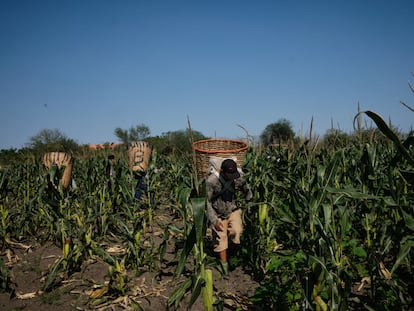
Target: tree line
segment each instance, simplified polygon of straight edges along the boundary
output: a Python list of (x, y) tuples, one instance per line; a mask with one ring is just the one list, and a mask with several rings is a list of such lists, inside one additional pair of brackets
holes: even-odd
[[(312, 137), (311, 130), (307, 138), (299, 137), (293, 130), (292, 123), (284, 117), (277, 121), (266, 126), (255, 143), (265, 147), (278, 147), (291, 148), (303, 144), (326, 146), (344, 147), (354, 142), (386, 142), (382, 133), (373, 127), (363, 126), (357, 118), (356, 127), (355, 131), (349, 134), (339, 129), (333, 128), (329, 129), (322, 137)], [(6, 149), (0, 150), (0, 165), (7, 165), (13, 163), (19, 163), (39, 157), (46, 152), (56, 151), (67, 152), (75, 155), (75, 156), (88, 154), (91, 151), (89, 145), (78, 144), (74, 139), (67, 137), (60, 129), (43, 129), (38, 133), (31, 137), (25, 147), (20, 149)], [(144, 124), (141, 124), (125, 129), (118, 127), (114, 130), (114, 134), (120, 143), (120, 148), (125, 148), (130, 142), (144, 140), (151, 144), (160, 154), (181, 153), (187, 153), (192, 152), (192, 146), (190, 142), (209, 138), (199, 131), (193, 130), (179, 130), (166, 132), (161, 135), (155, 136), (151, 136), (150, 128)], [(395, 132), (403, 138), (409, 135), (412, 135), (413, 131), (407, 134), (402, 133), (394, 128)], [(109, 142), (105, 145), (110, 146)]]

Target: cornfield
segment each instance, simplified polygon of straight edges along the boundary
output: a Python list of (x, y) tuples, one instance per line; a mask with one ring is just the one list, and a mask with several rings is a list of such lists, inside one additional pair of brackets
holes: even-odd
[[(242, 202), (245, 229), (242, 238), (242, 248), (236, 260), (252, 274), (259, 285), (249, 303), (250, 310), (413, 310), (414, 276), (413, 252), (414, 240), (414, 141), (412, 136), (401, 142), (376, 113), (367, 112), (387, 139), (387, 143), (359, 141), (340, 148), (334, 146), (316, 147), (303, 144), (297, 148), (262, 149), (249, 148), (243, 169), (254, 194), (253, 202)], [(61, 254), (51, 266), (42, 281), (41, 294), (52, 291), (68, 280), (92, 259), (105, 262), (109, 281), (99, 286), (100, 292), (92, 291), (88, 301), (90, 308), (107, 306), (118, 297), (128, 297), (129, 309), (141, 310), (140, 302), (134, 295), (129, 281), (148, 270), (160, 275), (167, 260), (176, 263), (175, 278), (182, 279), (168, 298), (166, 309), (190, 308), (199, 296), (203, 299), (205, 310), (223, 310), (224, 302), (214, 291), (212, 272), (215, 268), (214, 261), (206, 250), (207, 223), (204, 207), (203, 182), (197, 180), (190, 156), (159, 155), (154, 151), (148, 178), (148, 190), (156, 195), (155, 207), (148, 198), (138, 202), (134, 200), (135, 180), (126, 156), (121, 154), (114, 164), (115, 178), (108, 176), (107, 169), (110, 164), (105, 151), (75, 160), (71, 174), (75, 183), (67, 189), (62, 186), (61, 179), (64, 169), (54, 166), (46, 169), (38, 158), (29, 163), (10, 166), (0, 169), (0, 238), (1, 244), (0, 291), (13, 292), (13, 280), (4, 255), (17, 244), (28, 245), (35, 239), (39, 244), (50, 242), (61, 249)], [(160, 211), (166, 211), (179, 220), (178, 224), (157, 222)], [(175, 243), (175, 258), (166, 260), (166, 246)], [(163, 229), (160, 239), (156, 237), (152, 229), (156, 225)], [(109, 247), (118, 245), (118, 253)]]

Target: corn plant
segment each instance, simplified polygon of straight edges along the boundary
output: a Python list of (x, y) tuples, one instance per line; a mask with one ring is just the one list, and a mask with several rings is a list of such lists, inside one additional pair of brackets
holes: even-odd
[[(412, 219), (413, 212), (408, 188), (403, 176), (410, 176), (405, 168), (403, 175), (394, 163), (409, 152), (397, 152), (388, 145), (350, 145), (342, 149), (309, 149), (304, 146), (291, 152), (278, 150), (266, 151), (262, 154), (251, 154), (247, 164), (249, 180), (256, 195), (254, 205), (245, 212), (246, 230), (244, 234), (244, 258), (256, 273), (256, 277), (264, 283), (258, 290), (255, 299), (256, 303), (268, 309), (277, 309), (281, 302), (293, 309), (319, 309), (346, 310), (363, 303), (374, 308), (382, 305), (391, 310), (397, 303), (405, 305), (410, 303), (406, 278), (401, 278), (397, 269), (410, 269), (409, 261), (412, 243)], [(365, 278), (370, 278), (369, 295), (362, 300), (352, 292), (352, 285)], [(272, 238), (276, 239), (273, 248), (267, 247)], [(388, 129), (371, 113), (382, 129)], [(396, 274), (390, 280), (390, 270)], [(409, 140), (401, 144), (405, 149)], [(387, 137), (396, 138), (388, 132)], [(276, 283), (283, 286), (271, 286)]]
[[(376, 113), (368, 111), (359, 113), (358, 120), (364, 114), (371, 118), (379, 129), (368, 139), (364, 139), (362, 123), (358, 123), (358, 140), (351, 140), (340, 146), (322, 146), (305, 143), (294, 149), (249, 149), (244, 167), (245, 175), (254, 193), (253, 201), (247, 204), (241, 200), (245, 228), (242, 237), (241, 252), (236, 259), (250, 270), (260, 284), (253, 299), (257, 307), (266, 310), (361, 310), (412, 309), (413, 299), (414, 194), (414, 140), (413, 135), (400, 139)], [(42, 290), (48, 291), (59, 285), (61, 280), (68, 279), (90, 259), (98, 257), (108, 265), (108, 295), (129, 295), (128, 270), (138, 275), (148, 269), (159, 273), (159, 261), (163, 262), (167, 243), (175, 242), (178, 261), (175, 277), (180, 281), (168, 301), (168, 308), (177, 310), (187, 296), (190, 307), (202, 295), (207, 311), (221, 302), (214, 299), (209, 258), (204, 251), (204, 238), (206, 227), (205, 203), (199, 188), (203, 186), (193, 177), (190, 157), (153, 154), (154, 169), (148, 172), (148, 189), (157, 193), (157, 205), (151, 206), (150, 201), (136, 202), (134, 196), (135, 181), (125, 156), (120, 152), (112, 165), (116, 173), (114, 178), (107, 176), (108, 159), (106, 150), (101, 153), (88, 154), (77, 159), (72, 172), (77, 188), (63, 189), (60, 183), (63, 170), (56, 167), (46, 168), (36, 159), (20, 164), (13, 164), (0, 171), (0, 233), (2, 251), (8, 248), (14, 241), (35, 238), (39, 241), (51, 241), (62, 249), (61, 255), (49, 270)], [(150, 227), (155, 222), (159, 204), (179, 220), (178, 224), (162, 224), (164, 232), (163, 240), (158, 246), (151, 235)], [(0, 290), (11, 290), (12, 285), (6, 264), (0, 262)], [(112, 256), (104, 248), (111, 243), (119, 244), (127, 252)]]
[[(7, 245), (10, 235), (9, 222), (10, 224), (10, 215), (6, 206), (7, 206), (6, 197), (8, 189), (8, 181), (6, 173), (6, 170), (0, 169), (0, 218), (0, 236), (1, 246), (0, 250), (3, 251)], [(0, 292), (11, 291), (11, 276), (8, 268), (5, 263), (3, 256), (0, 256)]]
[(277, 185), (281, 182), (279, 179), (280, 175), (274, 172), (274, 170), (279, 170), (286, 160), (283, 154), (277, 154), (269, 156), (265, 155), (262, 157), (250, 152), (247, 157), (246, 172), (246, 176), (250, 185), (254, 191), (253, 203), (247, 206), (245, 202), (240, 203), (244, 212), (245, 233), (242, 236), (242, 251), (245, 258), (252, 267), (256, 277), (260, 279), (265, 274), (270, 257), (268, 254), (271, 253), (278, 243), (276, 239), (274, 228), (273, 219), (275, 204), (278, 194)]
[(205, 268), (207, 254), (206, 256), (204, 249), (204, 239), (206, 232), (206, 227), (207, 221), (205, 213), (205, 198), (197, 198), (188, 203), (192, 206), (193, 212), (193, 217), (194, 221), (190, 231), (186, 237), (183, 249), (181, 253), (175, 275), (176, 277), (180, 276), (183, 272), (188, 259), (191, 253), (193, 254), (194, 264), (193, 271), (190, 277), (184, 280), (174, 291), (168, 300), (168, 307), (178, 308), (185, 294), (190, 291), (191, 295), (190, 301), (188, 303), (189, 310), (201, 293), (204, 301), (205, 310), (213, 310), (213, 284), (212, 271)]

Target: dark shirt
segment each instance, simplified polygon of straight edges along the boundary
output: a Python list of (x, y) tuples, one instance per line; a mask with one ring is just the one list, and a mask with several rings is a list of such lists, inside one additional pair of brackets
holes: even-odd
[[(214, 225), (216, 224), (219, 218), (224, 219), (228, 218), (233, 211), (239, 208), (236, 198), (236, 193), (240, 190), (244, 195), (247, 201), (252, 198), (252, 193), (250, 188), (248, 184), (242, 176), (234, 180), (234, 183), (230, 186), (234, 188), (235, 193), (232, 197), (228, 194), (222, 192), (224, 183), (226, 182), (221, 176), (219, 177), (213, 173), (209, 175), (206, 181), (207, 203), (207, 211), (210, 222)], [(231, 197), (231, 200), (228, 199)]]

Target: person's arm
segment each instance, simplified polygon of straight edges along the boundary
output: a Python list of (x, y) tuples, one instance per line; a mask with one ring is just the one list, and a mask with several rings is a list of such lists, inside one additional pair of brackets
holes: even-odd
[(250, 187), (246, 180), (243, 178), (239, 180), (238, 188), (243, 194), (246, 200), (249, 201), (252, 199), (253, 195)]
[(253, 195), (250, 187), (248, 183), (246, 181), (243, 186), (243, 191), (245, 195), (245, 199), (248, 201), (250, 201), (252, 199)]
[(214, 226), (216, 225), (219, 219), (217, 214), (212, 205), (212, 200), (214, 193), (213, 185), (208, 181), (206, 181), (206, 187), (207, 201), (206, 206), (207, 204), (207, 212), (209, 220)]

